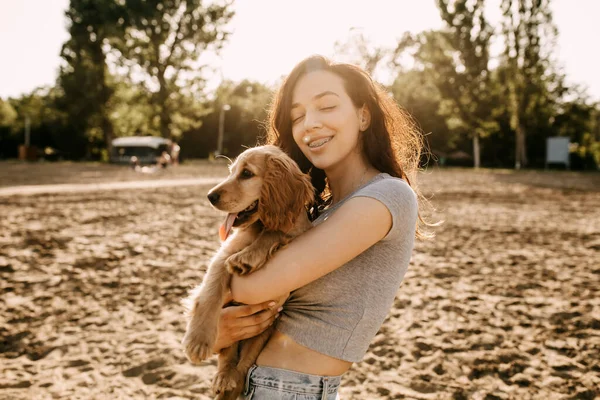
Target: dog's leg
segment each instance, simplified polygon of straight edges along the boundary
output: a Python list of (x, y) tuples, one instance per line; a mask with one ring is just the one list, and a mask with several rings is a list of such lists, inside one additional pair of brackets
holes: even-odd
[[(221, 391), (216, 398), (216, 400), (237, 400), (243, 391), (247, 374), (250, 368), (255, 362), (264, 346), (273, 332), (274, 327), (271, 326), (261, 334), (249, 339), (239, 342), (239, 361), (238, 358), (238, 350), (236, 345), (235, 359), (238, 365), (233, 365), (233, 369), (227, 370), (227, 377), (228, 387), (234, 388), (225, 392)], [(221, 358), (219, 358), (219, 371), (215, 381), (218, 379), (221, 372)], [(231, 358), (226, 361), (229, 363), (233, 360)], [(231, 367), (230, 363), (227, 367)]]
[(226, 255), (218, 254), (211, 263), (201, 285), (194, 290), (190, 297), (191, 307), (189, 314), (190, 319), (188, 323), (186, 333), (182, 341), (186, 355), (192, 363), (198, 363), (206, 359), (211, 355), (216, 339), (219, 318), (225, 294), (229, 285), (231, 276), (227, 271), (224, 265), (224, 259)]
[(271, 257), (275, 252), (286, 245), (291, 240), (288, 236), (280, 232), (268, 231), (263, 231), (256, 240), (247, 247), (240, 251), (230, 256), (226, 261), (227, 270), (232, 274), (245, 275), (253, 272), (261, 268)]
[(234, 399), (238, 396), (233, 397), (233, 392), (238, 390), (240, 385), (244, 385), (243, 377), (240, 378), (237, 370), (239, 341), (228, 348), (224, 349), (219, 352), (217, 373), (213, 381), (212, 387), (217, 400), (224, 400), (230, 398)]
[(240, 351), (239, 360), (237, 366), (237, 373), (240, 380), (236, 384), (237, 387), (243, 387), (245, 383), (245, 378), (250, 368), (256, 361), (260, 353), (266, 344), (271, 335), (275, 329), (275, 325), (271, 325), (262, 333), (254, 337), (245, 340), (240, 343), (241, 350)]

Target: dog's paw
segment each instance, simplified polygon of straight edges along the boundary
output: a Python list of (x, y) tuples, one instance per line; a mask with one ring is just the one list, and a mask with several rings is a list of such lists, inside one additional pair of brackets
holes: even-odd
[(211, 356), (216, 339), (216, 332), (209, 332), (211, 329), (194, 330), (188, 329), (182, 341), (182, 342), (186, 356), (191, 363), (197, 364), (205, 360)]
[(234, 391), (235, 389), (239, 389), (243, 383), (243, 378), (236, 369), (228, 369), (224, 371), (219, 371), (213, 379), (212, 388), (215, 395), (220, 396), (218, 395), (224, 396), (226, 392)]
[(225, 263), (227, 270), (230, 274), (236, 274), (242, 276), (248, 274), (254, 270), (253, 266), (250, 264), (244, 255), (244, 253), (236, 253), (228, 258)]

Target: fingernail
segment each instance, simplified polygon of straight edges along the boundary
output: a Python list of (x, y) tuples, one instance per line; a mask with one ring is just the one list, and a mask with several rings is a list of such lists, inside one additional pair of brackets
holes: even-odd
[(270, 307), (276, 306), (275, 305), (276, 303), (275, 302), (271, 302), (267, 305)]
[(283, 310), (283, 307), (279, 307), (277, 311), (280, 312)]

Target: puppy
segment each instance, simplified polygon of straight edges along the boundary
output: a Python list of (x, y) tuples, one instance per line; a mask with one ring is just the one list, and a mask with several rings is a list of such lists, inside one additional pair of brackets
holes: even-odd
[[(230, 167), (230, 174), (224, 181), (209, 191), (208, 199), (215, 208), (228, 213), (219, 231), (223, 243), (211, 261), (202, 283), (194, 289), (185, 301), (188, 323), (183, 345), (188, 359), (193, 363), (198, 363), (210, 356), (216, 340), (220, 312), (230, 281), (231, 274), (245, 275), (260, 269), (277, 250), (284, 246), (295, 237), (311, 227), (305, 205), (313, 200), (314, 190), (308, 175), (302, 173), (296, 163), (277, 147), (268, 145), (252, 148), (243, 152)], [(217, 399), (236, 399), (242, 390), (246, 373), (255, 361), (274, 328), (273, 325), (262, 334), (222, 350), (219, 355), (217, 375), (212, 383)]]

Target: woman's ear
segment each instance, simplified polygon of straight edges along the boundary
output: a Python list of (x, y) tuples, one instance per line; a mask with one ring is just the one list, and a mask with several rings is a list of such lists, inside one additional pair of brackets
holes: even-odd
[(371, 114), (366, 105), (362, 106), (359, 112), (359, 123), (360, 131), (366, 131), (370, 125), (371, 119)]
[(296, 163), (286, 156), (277, 156), (269, 155), (265, 163), (265, 174), (258, 206), (260, 219), (268, 230), (287, 232), (292, 228), (300, 212), (306, 212), (305, 205), (311, 201), (314, 194), (314, 190), (309, 176), (302, 173)]

